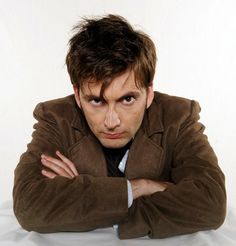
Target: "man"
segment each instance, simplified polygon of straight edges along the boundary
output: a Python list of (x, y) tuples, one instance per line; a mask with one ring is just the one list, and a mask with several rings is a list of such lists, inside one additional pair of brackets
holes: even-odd
[(71, 231), (85, 231), (117, 225), (120, 239), (141, 237), (147, 235), (151, 238), (161, 238), (203, 230), (216, 229), (223, 223), (225, 217), (226, 199), (224, 176), (217, 163), (217, 159), (204, 134), (204, 127), (199, 121), (200, 105), (195, 101), (176, 97), (153, 91), (153, 80), (156, 63), (155, 45), (147, 35), (134, 29), (120, 16), (109, 15), (98, 19), (86, 19), (75, 28), (76, 34), (70, 39), (70, 47), (66, 59), (67, 68), (74, 88), (74, 95), (38, 104), (34, 112), (37, 123), (27, 150), (22, 156), (15, 172), (15, 180), (13, 193), (15, 214), (22, 227), (29, 231), (48, 232)]

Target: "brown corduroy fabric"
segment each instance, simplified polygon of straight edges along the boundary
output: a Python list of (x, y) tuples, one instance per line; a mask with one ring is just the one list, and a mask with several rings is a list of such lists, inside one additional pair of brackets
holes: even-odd
[[(131, 146), (125, 172), (125, 177), (108, 177), (106, 163), (101, 145), (91, 132), (80, 110), (76, 104), (73, 95), (39, 104), (34, 111), (34, 116), (38, 121), (34, 126), (35, 130), (32, 135), (32, 140), (28, 145), (27, 151), (21, 156), (20, 161), (15, 170), (15, 177), (13, 193), (15, 214), (22, 227), (29, 231), (46, 232), (73, 231), (85, 231), (119, 224), (118, 234), (121, 239), (133, 238), (147, 235), (152, 238), (162, 238), (180, 234), (191, 233), (201, 230), (216, 229), (223, 223), (226, 211), (226, 195), (224, 183), (224, 175), (218, 165), (216, 156), (203, 132), (205, 127), (198, 122), (199, 118), (200, 107), (198, 103), (184, 98), (171, 96), (155, 91), (155, 97), (151, 106), (146, 112), (141, 126), (137, 133)], [(72, 180), (62, 177), (57, 177), (51, 180), (41, 175), (42, 165), (39, 157), (44, 152), (54, 157), (57, 149), (74, 162), (80, 175)], [(143, 178), (173, 182), (174, 184), (165, 191), (155, 193), (150, 196), (141, 197), (135, 200), (129, 210), (127, 204), (127, 180), (136, 178)]]

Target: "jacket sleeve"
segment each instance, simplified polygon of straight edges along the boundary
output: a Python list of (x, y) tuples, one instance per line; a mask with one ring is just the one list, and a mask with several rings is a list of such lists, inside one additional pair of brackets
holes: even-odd
[(144, 196), (135, 200), (129, 211), (128, 217), (119, 224), (119, 237), (123, 239), (139, 237), (148, 235), (151, 238), (163, 238), (181, 234), (193, 233), (201, 230), (216, 229), (223, 223), (226, 211), (226, 194), (224, 182), (224, 175), (218, 165), (216, 156), (208, 142), (207, 137), (203, 134), (204, 126), (198, 122), (199, 118), (200, 107), (197, 102), (192, 101), (191, 106), (191, 111), (185, 119), (181, 122), (174, 147), (173, 153), (166, 153), (172, 156), (170, 175), (170, 182), (175, 183), (163, 192), (157, 192), (149, 196)]
[(14, 188), (13, 191), (14, 211), (17, 218), (22, 227), (29, 231), (46, 232), (69, 231), (86, 231), (101, 227), (111, 226), (120, 222), (128, 213), (127, 198), (127, 180), (124, 178), (98, 177), (94, 177), (90, 175), (80, 175), (73, 179), (58, 176), (54, 179), (45, 178), (41, 173), (42, 167), (40, 155), (46, 153), (54, 157), (57, 149), (66, 154), (65, 144), (62, 137), (62, 129), (59, 129), (58, 125), (52, 114), (45, 111), (42, 104), (39, 104), (33, 114), (38, 121), (34, 126), (35, 130), (32, 135), (32, 140), (28, 145), (27, 151), (21, 156), (20, 161), (15, 170)]

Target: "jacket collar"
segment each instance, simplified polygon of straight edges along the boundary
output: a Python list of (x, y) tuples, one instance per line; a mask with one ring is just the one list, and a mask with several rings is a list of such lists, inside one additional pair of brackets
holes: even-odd
[(162, 117), (163, 113), (162, 106), (159, 100), (158, 99), (158, 95), (159, 94), (155, 93), (154, 99), (150, 107), (146, 110), (143, 121), (141, 126), (148, 137), (149, 137), (156, 133), (160, 133), (164, 131), (163, 123), (163, 119)]
[(79, 130), (82, 134), (87, 135), (90, 131), (89, 127), (84, 116), (82, 111), (81, 110), (76, 103), (74, 110), (73, 111), (74, 115), (73, 119), (71, 123), (72, 128)]

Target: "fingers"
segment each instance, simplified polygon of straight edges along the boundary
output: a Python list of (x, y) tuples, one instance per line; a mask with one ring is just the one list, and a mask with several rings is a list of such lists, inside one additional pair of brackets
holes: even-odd
[[(69, 178), (73, 178), (79, 175), (74, 175), (74, 174), (70, 168), (69, 168), (67, 164), (62, 161), (52, 157), (44, 155), (41, 155), (41, 160), (42, 164), (50, 169), (57, 175), (63, 176)], [(51, 173), (50, 175), (52, 176)]]
[(58, 151), (56, 151), (56, 154), (61, 158), (63, 162), (67, 164), (67, 165), (76, 177), (77, 176), (79, 175), (79, 174), (73, 163), (74, 162), (72, 162)]
[(41, 160), (42, 164), (47, 167), (57, 175), (63, 176), (69, 178), (73, 178), (74, 176), (75, 175), (71, 174), (64, 169), (57, 161), (57, 163), (49, 161), (49, 160), (44, 157)]
[(151, 195), (157, 192), (162, 192), (166, 190), (170, 185), (174, 185), (172, 183), (168, 182), (159, 181), (155, 181), (150, 179), (135, 179), (130, 181), (133, 194), (133, 198), (135, 199), (141, 196), (144, 196)]
[(51, 179), (54, 179), (57, 175), (54, 173), (49, 171), (43, 170), (41, 171), (43, 175)]

